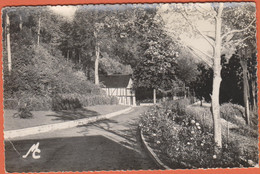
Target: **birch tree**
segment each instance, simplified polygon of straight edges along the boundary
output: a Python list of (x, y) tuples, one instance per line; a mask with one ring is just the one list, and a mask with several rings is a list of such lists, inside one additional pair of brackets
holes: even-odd
[(7, 45), (7, 49), (8, 63), (8, 70), (9, 74), (11, 74), (12, 68), (11, 52), (11, 48), (10, 33), (10, 20), (7, 12), (6, 15), (6, 37), (7, 43), (6, 41)]
[[(221, 148), (222, 144), (220, 114), (220, 108), (219, 99), (221, 80), (222, 82), (221, 73), (221, 55), (225, 54), (227, 58), (231, 57), (238, 45), (244, 42), (247, 37), (245, 36), (241, 38), (235, 38), (234, 35), (240, 33), (247, 31), (252, 27), (254, 27), (255, 17), (245, 26), (238, 28), (230, 23), (228, 23), (232, 16), (224, 13), (229, 12), (234, 15), (233, 16), (232, 20), (237, 19), (233, 17), (236, 16), (236, 9), (237, 5), (242, 11), (246, 9), (240, 8), (249, 4), (245, 3), (226, 3), (196, 4), (184, 4), (174, 5), (174, 8), (165, 8), (168, 9), (163, 11), (167, 14), (177, 14), (175, 19), (176, 23), (176, 27), (169, 28), (166, 24), (166, 29), (171, 35), (176, 40), (182, 43), (187, 49), (192, 51), (193, 53), (203, 55), (203, 61), (213, 68), (213, 82), (211, 100), (211, 110), (213, 119), (214, 135), (214, 141), (217, 147)], [(184, 37), (180, 36), (185, 34), (196, 39), (204, 39), (204, 43), (206, 43), (210, 49), (208, 52), (204, 50), (192, 47), (185, 41)], [(202, 30), (202, 28), (197, 24), (203, 24), (208, 26), (212, 26), (211, 31)], [(189, 28), (192, 33), (187, 33), (187, 28)], [(244, 16), (245, 19), (249, 18), (250, 14), (248, 16)]]
[(96, 41), (95, 46), (95, 57), (96, 55), (95, 62), (95, 75), (94, 73), (95, 80), (95, 84), (98, 85), (99, 85), (99, 75), (98, 70), (99, 72), (99, 67), (100, 51), (100, 43), (98, 35), (99, 36), (98, 34), (100, 34), (99, 32), (102, 27), (103, 26), (98, 23), (97, 24), (96, 22), (94, 31), (95, 43)]
[[(101, 7), (93, 8), (89, 9), (79, 8), (76, 12), (74, 21), (73, 26), (78, 29), (72, 32), (73, 42), (72, 47), (82, 51), (78, 53), (82, 58), (81, 62), (86, 62), (84, 63), (90, 64), (90, 62), (94, 62), (94, 67), (91, 69), (94, 69), (94, 83), (99, 86), (99, 62), (102, 57), (102, 53), (107, 49), (113, 41), (113, 39), (108, 31), (111, 31), (111, 26), (113, 22), (111, 15), (112, 11), (104, 11)], [(82, 65), (89, 68), (89, 65)]]
[(214, 136), (214, 140), (217, 146), (221, 148), (222, 146), (221, 128), (220, 115), (219, 98), (220, 84), (222, 79), (221, 78), (221, 46), (222, 42), (221, 33), (222, 21), (223, 3), (221, 3), (220, 2), (218, 10), (217, 8), (217, 13), (215, 17), (215, 42), (213, 46), (213, 83), (212, 94), (211, 99), (212, 97), (211, 105), (211, 109), (213, 117)]
[(37, 38), (37, 46), (41, 45), (40, 44), (40, 39), (41, 25), (41, 16), (40, 14), (38, 21), (38, 25)]

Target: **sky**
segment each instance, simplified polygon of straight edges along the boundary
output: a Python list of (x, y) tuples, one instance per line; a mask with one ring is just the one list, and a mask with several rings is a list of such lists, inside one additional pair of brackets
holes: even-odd
[[(178, 8), (182, 9), (185, 4), (163, 4), (158, 8), (158, 12), (161, 16), (165, 24), (166, 28), (170, 28), (168, 30), (168, 34), (174, 38), (176, 38), (176, 31), (181, 29), (182, 28), (184, 29), (190, 27), (190, 25), (183, 21), (186, 21), (181, 14), (177, 12)], [(180, 37), (182, 42), (183, 43), (191, 48), (195, 48), (192, 50), (195, 51), (196, 56), (195, 57), (199, 56), (200, 58), (207, 59), (209, 63), (210, 62), (211, 62), (210, 58), (206, 56), (199, 51), (197, 50), (200, 50), (206, 53), (211, 56), (212, 54), (213, 56), (213, 49), (205, 39), (201, 37), (199, 37), (201, 35), (197, 35), (198, 37), (195, 37), (189, 34), (189, 30), (188, 32), (183, 32), (186, 34), (182, 34), (178, 35), (179, 39)], [(203, 19), (199, 19), (198, 16), (189, 16), (189, 19), (201, 32), (206, 33), (211, 36), (214, 36), (215, 27), (213, 23), (212, 23), (208, 20)], [(196, 3), (198, 4), (193, 4), (202, 12), (212, 11), (210, 4), (208, 3)], [(186, 9), (190, 8), (186, 3)], [(195, 24), (193, 21), (194, 19), (196, 22)], [(182, 33), (181, 30), (180, 33)]]
[(77, 8), (77, 6), (50, 6), (50, 9), (56, 13), (65, 17), (70, 20), (72, 20), (74, 15)]

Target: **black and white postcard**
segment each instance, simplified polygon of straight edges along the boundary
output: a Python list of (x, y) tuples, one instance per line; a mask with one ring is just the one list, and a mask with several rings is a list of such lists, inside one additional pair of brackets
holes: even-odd
[(5, 171), (9, 173), (48, 172), (57, 172), (157, 170), (232, 168), (259, 168), (258, 125), (258, 104), (256, 22), (256, 6), (254, 2), (212, 2), (208, 3), (171, 3), (75, 5), (17, 6), (3, 7), (2, 12), (2, 35), (4, 114)]

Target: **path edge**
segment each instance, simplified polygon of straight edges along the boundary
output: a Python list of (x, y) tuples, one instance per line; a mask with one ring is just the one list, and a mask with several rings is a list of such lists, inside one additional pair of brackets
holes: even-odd
[(141, 142), (144, 148), (149, 155), (158, 166), (158, 167), (168, 170), (172, 170), (172, 169), (163, 163), (158, 157), (148, 144), (145, 139), (143, 135), (143, 132), (141, 128), (139, 127), (137, 128), (140, 130), (138, 130), (141, 140)]
[(104, 119), (108, 119), (112, 117), (117, 116), (126, 112), (130, 111), (133, 107), (129, 107), (125, 109), (123, 109), (118, 111), (103, 115), (87, 118), (76, 120), (63, 122), (61, 123), (57, 123), (45, 125), (38, 126), (27, 128), (20, 129), (14, 130), (4, 131), (4, 139), (10, 139), (25, 136), (48, 132), (58, 130), (70, 128), (83, 125), (90, 123), (91, 123)]

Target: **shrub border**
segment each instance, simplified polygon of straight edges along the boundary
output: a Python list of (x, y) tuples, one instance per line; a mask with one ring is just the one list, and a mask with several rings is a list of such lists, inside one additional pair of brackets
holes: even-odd
[[(148, 144), (146, 141), (145, 137), (143, 135), (143, 131), (141, 127), (142, 126), (138, 126), (138, 131), (140, 135), (142, 145), (143, 144), (145, 148), (145, 149), (149, 155), (158, 166), (163, 168), (167, 170), (174, 170), (176, 169), (174, 167), (173, 169), (169, 167), (163, 163), (152, 149)], [(251, 160), (247, 160), (240, 156), (239, 159), (239, 164), (243, 166), (244, 167), (230, 167), (233, 168), (252, 168), (259, 167), (259, 164)], [(202, 168), (196, 167), (192, 165), (181, 161), (182, 162), (177, 161), (176, 157), (175, 159), (172, 159), (172, 160), (182, 166), (180, 167), (182, 168), (176, 168), (177, 169), (204, 169), (206, 168)], [(228, 121), (223, 118), (221, 118), (221, 122), (226, 121)], [(194, 103), (189, 105), (188, 104), (187, 108), (193, 105), (194, 105)], [(212, 169), (216, 169), (220, 167), (216, 167), (214, 168), (209, 168)], [(230, 123), (233, 124), (235, 123)]]

